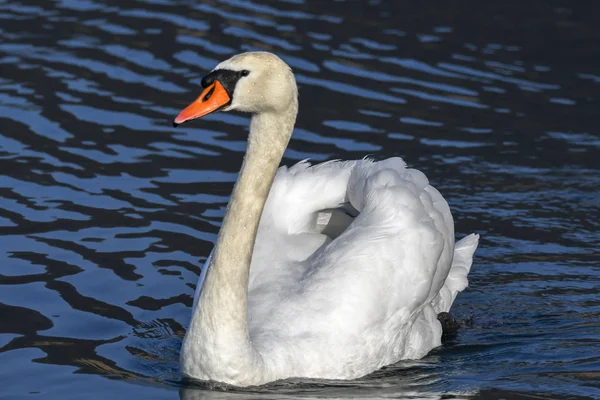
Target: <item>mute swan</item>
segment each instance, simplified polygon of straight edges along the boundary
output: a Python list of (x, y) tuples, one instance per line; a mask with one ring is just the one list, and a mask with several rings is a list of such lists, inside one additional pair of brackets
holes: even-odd
[[(181, 371), (186, 376), (241, 386), (258, 385), (290, 377), (341, 379), (358, 378), (402, 359), (419, 359), (441, 343), (442, 328), (436, 314), (448, 311), (457, 294), (467, 286), (467, 277), (479, 236), (472, 234), (455, 244), (453, 220), (448, 204), (420, 171), (408, 168), (401, 158), (392, 158), (378, 162), (367, 160), (328, 162), (313, 166), (303, 161), (290, 168), (278, 167), (292, 133), (298, 109), (297, 85), (291, 69), (277, 56), (263, 51), (237, 55), (221, 63), (202, 80), (203, 93), (174, 119), (174, 126), (216, 111), (238, 110), (252, 114), (246, 155), (214, 248), (203, 269), (196, 291), (191, 321), (181, 349)], [(343, 211), (342, 205), (356, 213), (354, 217)]]

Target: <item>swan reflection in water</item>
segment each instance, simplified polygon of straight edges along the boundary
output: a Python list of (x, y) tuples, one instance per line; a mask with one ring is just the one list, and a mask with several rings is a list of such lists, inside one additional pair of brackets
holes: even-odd
[(450, 392), (435, 390), (443, 381), (436, 367), (439, 363), (439, 356), (431, 355), (424, 360), (406, 360), (382, 369), (362, 378), (350, 381), (334, 380), (291, 379), (272, 383), (258, 387), (241, 388), (215, 382), (209, 382), (187, 379), (178, 383), (180, 387), (179, 396), (183, 400), (218, 399), (226, 400), (235, 399), (295, 399), (320, 397), (330, 399), (417, 399), (440, 399), (444, 398), (463, 399), (469, 399), (478, 394), (477, 390)]

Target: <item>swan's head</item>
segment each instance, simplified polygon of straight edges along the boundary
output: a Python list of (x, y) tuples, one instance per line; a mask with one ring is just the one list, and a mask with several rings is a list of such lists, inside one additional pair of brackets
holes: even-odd
[(176, 117), (173, 121), (174, 127), (186, 121), (198, 118), (213, 112), (237, 110), (251, 113), (284, 112), (297, 102), (297, 88), (294, 76), (289, 66), (276, 55), (265, 52), (250, 52), (237, 55), (221, 63), (212, 71), (202, 79), (203, 90), (199, 97)]

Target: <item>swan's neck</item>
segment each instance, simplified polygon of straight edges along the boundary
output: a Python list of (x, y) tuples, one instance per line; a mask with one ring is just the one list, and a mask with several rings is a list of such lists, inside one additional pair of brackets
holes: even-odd
[[(292, 105), (289, 112), (280, 114), (268, 113), (257, 114), (252, 117), (247, 151), (220, 230), (209, 270), (182, 349), (182, 368), (186, 374), (186, 357), (192, 357), (191, 362), (202, 369), (203, 374), (230, 374), (232, 370), (251, 365), (257, 368), (261, 358), (253, 349), (248, 337), (247, 316), (248, 277), (254, 245), (262, 212), (272, 183), (292, 132), (298, 106)], [(207, 378), (226, 381), (228, 377), (222, 376), (207, 376)], [(205, 354), (185, 355), (189, 352), (203, 352)], [(206, 366), (210, 369), (223, 371), (206, 371)], [(192, 375), (199, 377), (198, 371)]]

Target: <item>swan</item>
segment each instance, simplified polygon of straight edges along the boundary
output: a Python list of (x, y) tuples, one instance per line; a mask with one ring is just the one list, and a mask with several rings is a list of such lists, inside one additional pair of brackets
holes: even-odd
[(436, 315), (449, 310), (457, 294), (468, 285), (467, 277), (479, 236), (472, 234), (455, 243), (453, 218), (447, 202), (419, 170), (408, 168), (402, 159), (331, 161), (312, 166), (306, 160), (288, 168), (278, 166), (292, 134), (298, 110), (298, 93), (295, 78), (289, 66), (276, 55), (265, 52), (250, 52), (237, 55), (219, 64), (202, 81), (203, 93), (173, 120), (174, 126), (213, 112), (238, 110), (252, 114), (246, 154), (214, 247), (203, 268), (196, 290), (191, 320), (181, 348), (180, 359), (181, 372), (186, 377), (241, 386), (253, 386), (287, 378), (355, 379), (403, 359), (419, 359), (441, 343), (442, 327)]

